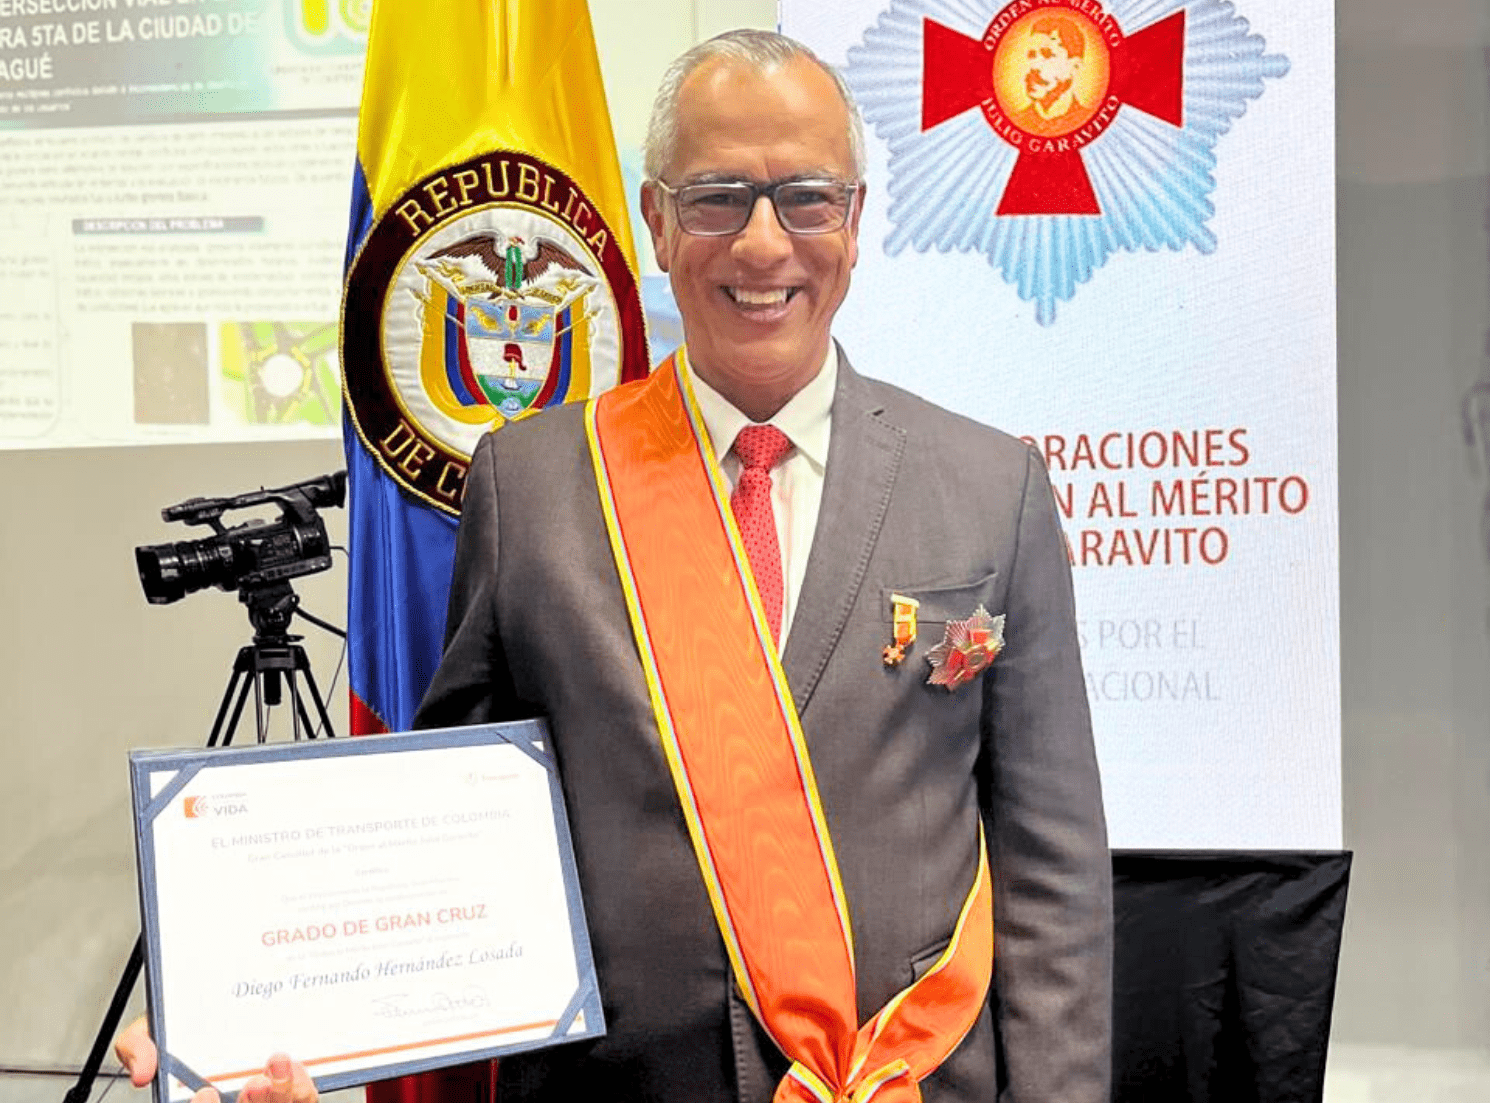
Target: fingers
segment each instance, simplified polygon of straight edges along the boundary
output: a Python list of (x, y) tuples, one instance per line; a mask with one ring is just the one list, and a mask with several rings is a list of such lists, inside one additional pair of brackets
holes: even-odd
[[(241, 1103), (317, 1103), (318, 1094), (313, 1082), (304, 1066), (282, 1053), (276, 1053), (266, 1064), (265, 1073), (249, 1078), (240, 1094)], [(127, 1026), (115, 1040), (116, 1055), (129, 1073), (132, 1085), (142, 1087), (150, 1083), (156, 1072), (159, 1053), (150, 1036), (145, 1018), (141, 1017)], [(207, 1087), (194, 1094), (192, 1103), (221, 1103), (216, 1089)]]
[(158, 1057), (156, 1048), (149, 1034), (146, 1018), (141, 1016), (128, 1025), (115, 1039), (115, 1054), (128, 1072), (133, 1086), (142, 1087), (150, 1083), (155, 1075)]
[[(245, 1083), (239, 1097), (241, 1103), (316, 1103), (319, 1095), (304, 1065), (292, 1061), (286, 1054), (280, 1053), (272, 1056), (266, 1066), (266, 1075), (255, 1076)], [(194, 1098), (193, 1103), (215, 1103)]]
[(318, 1092), (308, 1072), (303, 1065), (298, 1062), (292, 1062), (292, 1092), (291, 1099), (292, 1103), (317, 1103), (319, 1097)]

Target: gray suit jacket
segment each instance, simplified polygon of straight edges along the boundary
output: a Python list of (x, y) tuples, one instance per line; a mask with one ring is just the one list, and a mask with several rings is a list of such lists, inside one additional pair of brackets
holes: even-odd
[[(977, 816), (985, 818), (995, 890), (996, 958), (990, 1005), (966, 1041), (922, 1086), (927, 1102), (1005, 1099), (1008, 1103), (1107, 1103), (1109, 1077), (1111, 878), (1100, 792), (1074, 621), (1069, 564), (1046, 474), (1036, 454), (1021, 442), (855, 373), (841, 363), (820, 518), (783, 662), (805, 730), (847, 894), (856, 942), (861, 1021), (931, 964), (947, 941), (975, 869)], [(420, 711), (420, 726), (441, 726), (546, 715), (565, 790), (609, 1033), (602, 1039), (504, 1060), (498, 1086), (503, 1099), (765, 1103), (786, 1066), (737, 997), (661, 748), (602, 518), (579, 406), (565, 406), (482, 439), (471, 461), (458, 544), (444, 658)], [(987, 673), (955, 693), (925, 684), (928, 652), (948, 620), (968, 617), (979, 604), (1006, 616), (1006, 648)], [(903, 666), (885, 667), (880, 651), (891, 639), (891, 592), (918, 597), (921, 635)]]

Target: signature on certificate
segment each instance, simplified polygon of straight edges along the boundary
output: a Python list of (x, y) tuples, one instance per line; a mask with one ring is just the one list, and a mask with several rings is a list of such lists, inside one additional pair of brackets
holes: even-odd
[(440, 992), (416, 997), (407, 993), (393, 993), (378, 997), (372, 1001), (373, 1014), (379, 1017), (398, 1018), (435, 1014), (447, 1012), (476, 1010), (489, 1006), (489, 1000), (485, 992), (478, 987), (468, 987), (454, 994)]

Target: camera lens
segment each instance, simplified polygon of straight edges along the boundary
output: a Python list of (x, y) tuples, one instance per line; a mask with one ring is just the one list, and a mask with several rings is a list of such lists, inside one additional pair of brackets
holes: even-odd
[(215, 584), (227, 590), (236, 585), (238, 573), (233, 548), (221, 537), (209, 537), (199, 541), (137, 547), (135, 553), (137, 569), (147, 600), (153, 604), (165, 604), (174, 602), (189, 594)]

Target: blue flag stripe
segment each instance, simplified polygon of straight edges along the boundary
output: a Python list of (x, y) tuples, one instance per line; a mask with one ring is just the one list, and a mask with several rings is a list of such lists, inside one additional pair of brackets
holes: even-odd
[[(407, 730), (441, 656), (445, 614), (455, 546), (456, 519), (407, 498), (395, 482), (383, 472), (350, 423), (344, 425), (344, 445), (348, 467), (348, 503), (351, 552), (349, 566), (349, 682), (352, 693), (392, 731)], [(361, 164), (354, 171), (346, 256), (347, 268), (373, 225), (372, 205)], [(355, 370), (382, 371), (381, 365), (350, 365)]]

